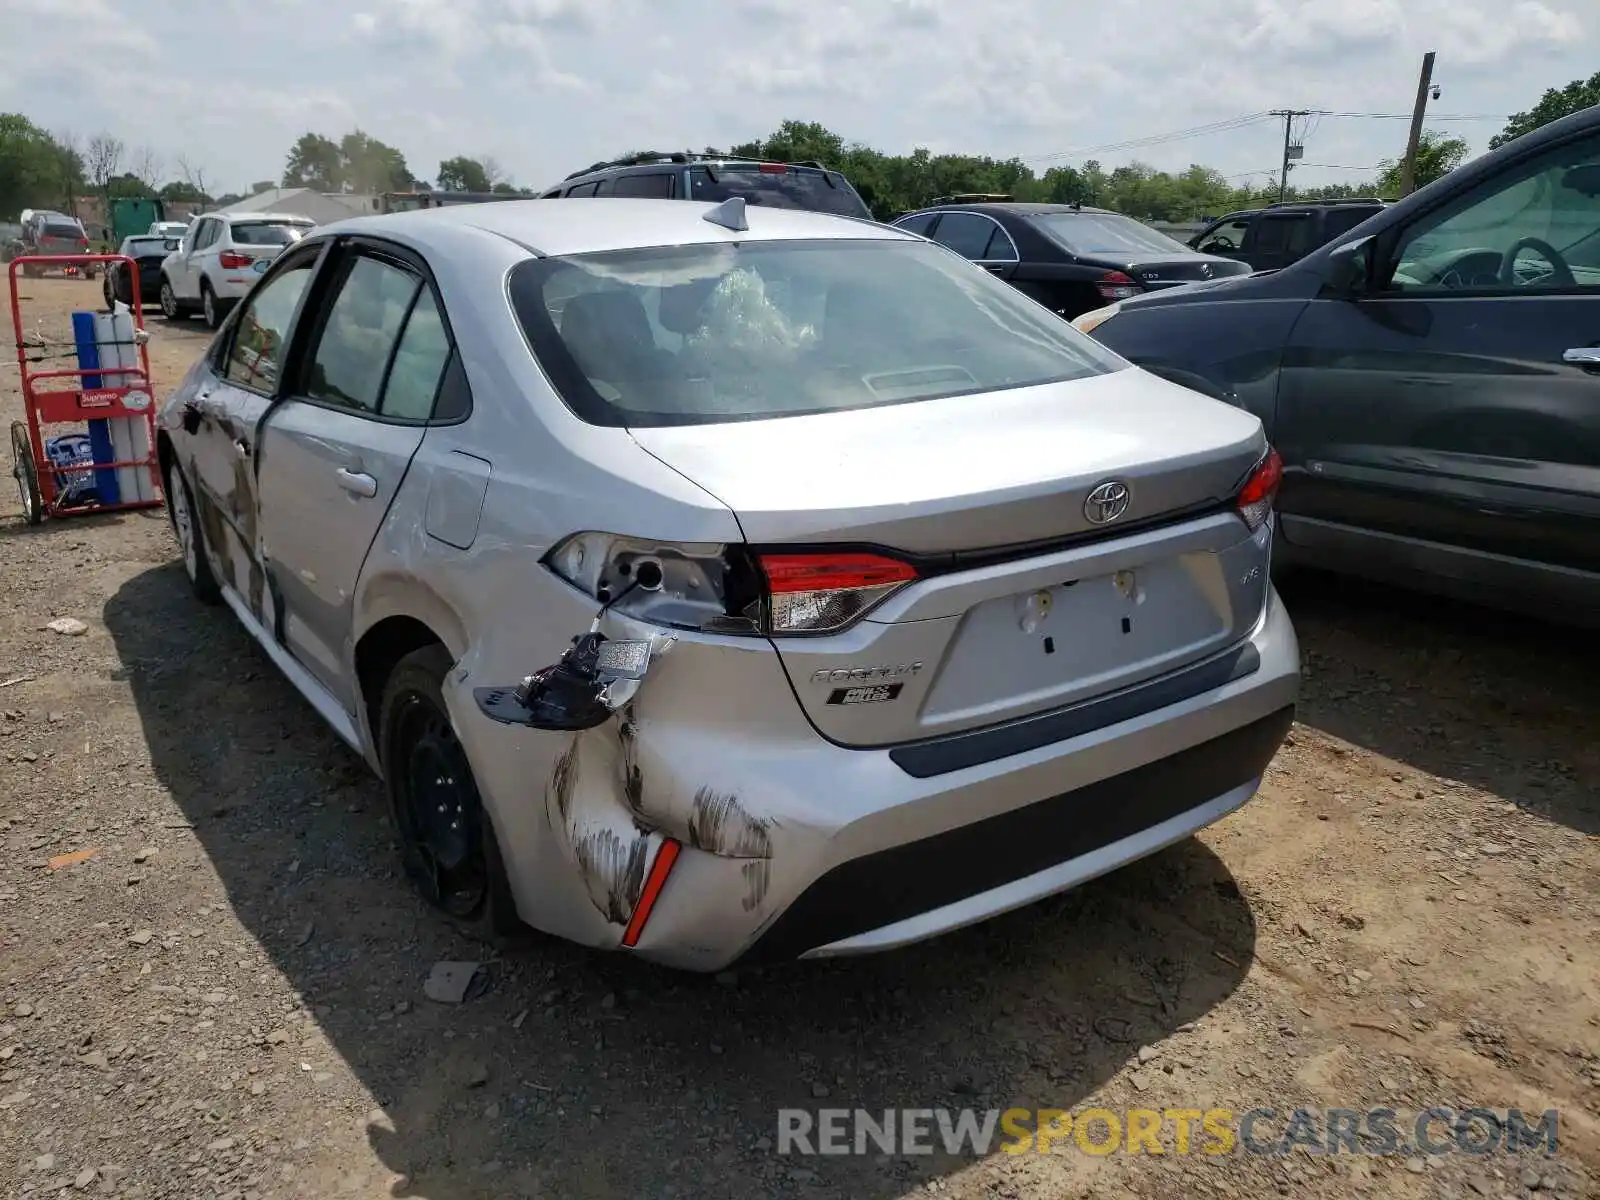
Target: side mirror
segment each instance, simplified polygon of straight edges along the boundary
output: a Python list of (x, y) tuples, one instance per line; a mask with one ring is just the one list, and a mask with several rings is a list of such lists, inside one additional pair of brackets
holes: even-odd
[(1374, 238), (1370, 235), (1336, 246), (1326, 258), (1324, 278), (1324, 294), (1351, 299), (1364, 295), (1369, 291), (1373, 275), (1372, 264), (1374, 249)]

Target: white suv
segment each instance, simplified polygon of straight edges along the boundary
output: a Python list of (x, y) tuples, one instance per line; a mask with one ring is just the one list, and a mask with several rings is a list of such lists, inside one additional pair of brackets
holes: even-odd
[(198, 310), (212, 329), (216, 328), (233, 304), (243, 297), (280, 251), (304, 237), (316, 223), (298, 215), (262, 212), (256, 213), (210, 214), (196, 218), (187, 229), (179, 248), (163, 261), (160, 303), (164, 316), (173, 321)]

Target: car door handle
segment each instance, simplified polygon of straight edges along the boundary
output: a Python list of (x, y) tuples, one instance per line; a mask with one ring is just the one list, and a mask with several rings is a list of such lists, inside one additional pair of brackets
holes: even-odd
[(1564, 362), (1585, 367), (1600, 367), (1600, 346), (1589, 346), (1568, 349), (1563, 352), (1562, 358)]
[(335, 472), (339, 485), (347, 491), (358, 496), (370, 498), (377, 494), (377, 480), (372, 476), (365, 473), (351, 471), (345, 468), (340, 468)]
[(247, 459), (250, 455), (251, 451), (249, 443), (245, 440), (241, 438), (235, 439), (233, 445), (237, 456), (242, 459)]

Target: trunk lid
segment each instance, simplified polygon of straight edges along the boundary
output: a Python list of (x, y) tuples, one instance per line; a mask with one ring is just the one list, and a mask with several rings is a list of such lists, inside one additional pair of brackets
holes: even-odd
[[(773, 639), (802, 705), (823, 735), (847, 745), (885, 745), (973, 728), (1102, 695), (1183, 667), (1234, 644), (1253, 627), (1266, 594), (1266, 538), (1253, 536), (1226, 506), (1267, 447), (1258, 419), (1132, 368), (1067, 383), (821, 415), (711, 425), (634, 428), (638, 444), (728, 504), (755, 547), (871, 546), (912, 559), (922, 576), (841, 633)], [(1090, 492), (1110, 481), (1127, 488), (1127, 509), (1103, 525), (1088, 518)]]
[(1252, 270), (1247, 263), (1231, 259), (1198, 253), (1190, 255), (1173, 255), (1130, 262), (1123, 269), (1148, 291), (1197, 282), (1247, 275)]

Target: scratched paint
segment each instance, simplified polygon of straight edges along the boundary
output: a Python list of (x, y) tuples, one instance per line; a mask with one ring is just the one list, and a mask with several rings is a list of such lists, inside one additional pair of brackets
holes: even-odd
[(723, 856), (738, 858), (770, 859), (773, 853), (771, 832), (776, 824), (769, 818), (760, 818), (751, 814), (734, 794), (717, 791), (709, 786), (701, 786), (694, 795), (688, 830), (690, 846)]
[(608, 922), (625, 925), (641, 895), (652, 835), (626, 800), (628, 779), (638, 775), (617, 727), (608, 722), (594, 729), (575, 733), (554, 763), (546, 790), (547, 815), (563, 849), (575, 863), (590, 900)]
[(765, 899), (770, 885), (771, 869), (771, 859), (752, 859), (742, 864), (741, 871), (745, 886), (745, 894), (742, 898), (742, 906), (745, 912), (755, 911)]

